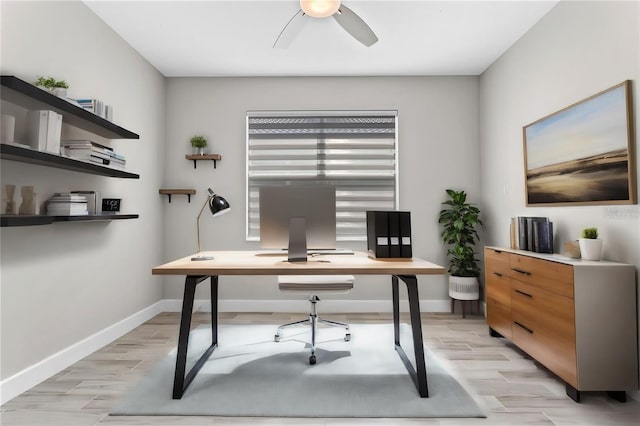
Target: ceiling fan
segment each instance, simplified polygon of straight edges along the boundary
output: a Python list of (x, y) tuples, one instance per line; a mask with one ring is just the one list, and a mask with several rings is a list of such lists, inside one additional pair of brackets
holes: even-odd
[(326, 18), (332, 16), (338, 23), (345, 30), (357, 40), (369, 48), (378, 41), (378, 38), (368, 25), (354, 12), (338, 0), (300, 0), (300, 5), (301, 9), (289, 20), (278, 36), (273, 46), (275, 48), (287, 48), (306, 23), (309, 17), (318, 18)]

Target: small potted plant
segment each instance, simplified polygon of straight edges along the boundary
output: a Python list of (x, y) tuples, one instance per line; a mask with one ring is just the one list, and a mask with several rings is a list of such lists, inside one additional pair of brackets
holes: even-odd
[(193, 148), (194, 154), (204, 155), (205, 153), (205, 149), (207, 145), (207, 141), (205, 137), (200, 135), (194, 135), (190, 140), (191, 145)]
[(51, 77), (47, 77), (47, 78), (40, 76), (34, 85), (42, 87), (51, 92), (55, 95), (63, 98), (67, 98), (67, 90), (69, 86), (67, 82), (63, 80), (59, 81)]
[(441, 204), (449, 206), (440, 211), (439, 222), (443, 228), (441, 235), (442, 242), (449, 246), (447, 253), (449, 260), (449, 295), (452, 299), (463, 300), (477, 300), (479, 296), (479, 287), (478, 278), (480, 274), (480, 270), (476, 256), (475, 247), (476, 242), (479, 238), (476, 227), (483, 224), (479, 217), (480, 212), (479, 208), (467, 202), (465, 191), (445, 190), (450, 197)]
[(581, 251), (581, 258), (584, 260), (593, 260), (597, 261), (600, 260), (602, 247), (602, 240), (598, 239), (598, 231), (596, 227), (591, 227), (583, 229), (582, 234), (582, 238), (579, 239), (580, 253)]

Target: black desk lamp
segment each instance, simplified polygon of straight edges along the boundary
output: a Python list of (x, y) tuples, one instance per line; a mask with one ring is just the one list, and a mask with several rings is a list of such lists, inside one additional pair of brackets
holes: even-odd
[(214, 193), (212, 189), (208, 188), (209, 194), (197, 217), (197, 247), (198, 251), (196, 256), (192, 257), (191, 261), (213, 260), (213, 256), (200, 256), (200, 230), (199, 226), (200, 218), (204, 210), (205, 206), (209, 205), (209, 208), (213, 217), (217, 217), (229, 211), (230, 210), (230, 206), (226, 199)]

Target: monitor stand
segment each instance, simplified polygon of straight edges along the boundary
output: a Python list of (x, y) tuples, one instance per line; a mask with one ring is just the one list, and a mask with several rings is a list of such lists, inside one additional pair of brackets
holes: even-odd
[(306, 229), (306, 221), (304, 217), (291, 217), (289, 227), (289, 235), (288, 258), (288, 262), (307, 262), (307, 252)]

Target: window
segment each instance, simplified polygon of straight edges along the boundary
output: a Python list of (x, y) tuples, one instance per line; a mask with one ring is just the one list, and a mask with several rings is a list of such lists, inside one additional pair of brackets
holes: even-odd
[(263, 111), (249, 111), (247, 115), (247, 240), (259, 240), (259, 187), (269, 185), (307, 184), (312, 185), (333, 185), (336, 189), (336, 222), (337, 240), (342, 241), (366, 240), (366, 210), (393, 210), (398, 208), (397, 185), (397, 112), (382, 111), (364, 112), (339, 111), (285, 112)]

